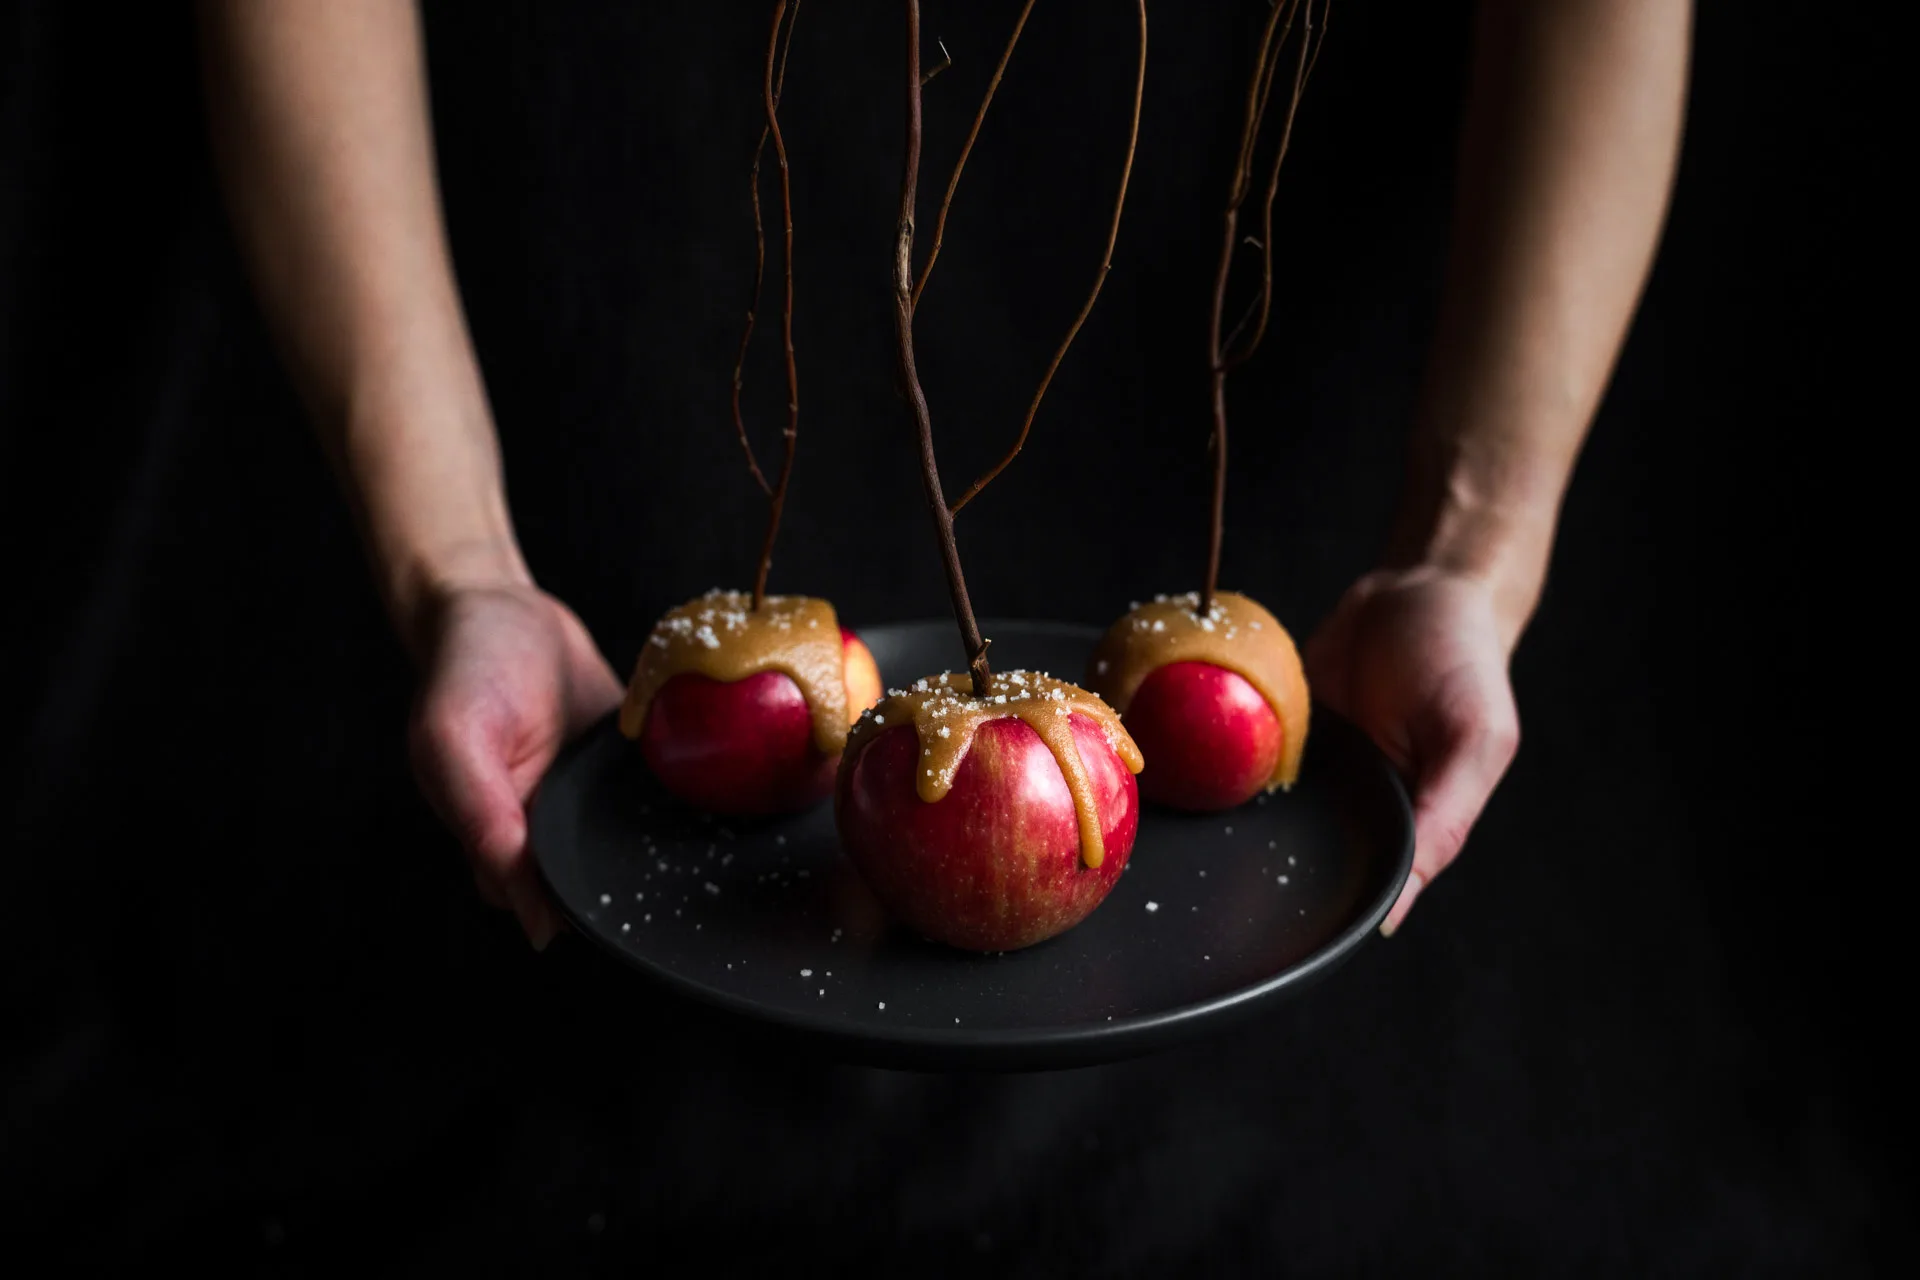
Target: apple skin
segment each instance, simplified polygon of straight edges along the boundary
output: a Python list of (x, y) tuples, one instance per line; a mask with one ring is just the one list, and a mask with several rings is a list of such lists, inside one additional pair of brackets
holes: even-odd
[[(839, 755), (821, 752), (814, 741), (811, 711), (797, 683), (782, 671), (761, 671), (736, 682), (720, 682), (696, 673), (682, 673), (665, 682), (654, 696), (639, 740), (646, 763), (667, 790), (689, 805), (717, 814), (759, 816), (796, 812), (815, 805), (832, 791)], [(850, 720), (880, 697), (882, 683), (870, 651), (854, 632), (841, 628)]]
[(1238, 807), (1269, 786), (1284, 744), (1281, 722), (1263, 695), (1240, 674), (1206, 661), (1180, 661), (1157, 668), (1139, 685), (1122, 719), (1147, 763), (1138, 781), (1141, 794), (1153, 802), (1189, 811), (1212, 812)]
[(922, 752), (912, 726), (887, 729), (842, 762), (834, 804), (842, 842), (874, 893), (896, 918), (929, 938), (972, 951), (1004, 951), (1026, 947), (1062, 933), (1084, 919), (1109, 893), (1128, 861), (1138, 828), (1139, 802), (1135, 778), (1092, 720), (1075, 714), (1070, 721), (1102, 821), (1105, 857), (1097, 869), (1082, 866), (1077, 815), (1064, 775), (1044, 742), (1030, 726), (1012, 717), (982, 723), (946, 797), (929, 804), (916, 793)]

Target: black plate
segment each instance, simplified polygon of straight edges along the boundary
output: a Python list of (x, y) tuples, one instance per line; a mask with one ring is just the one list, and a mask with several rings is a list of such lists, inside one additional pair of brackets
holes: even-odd
[[(531, 847), (559, 905), (580, 933), (683, 996), (862, 1061), (901, 1067), (1016, 1069), (1075, 1065), (1130, 1056), (1216, 1030), (1304, 987), (1361, 946), (1384, 917), (1412, 868), (1412, 820), (1406, 795), (1388, 762), (1358, 730), (1316, 706), (1301, 778), (1292, 790), (1221, 815), (1194, 817), (1145, 806), (1131, 863), (1106, 902), (1077, 929), (1024, 951), (979, 956), (932, 944), (890, 924), (838, 848), (830, 802), (793, 818), (749, 825), (690, 812), (663, 794), (610, 718), (569, 749), (543, 782), (531, 816)], [(989, 627), (996, 664), (1080, 679), (1097, 631), (1061, 624), (997, 622)], [(965, 662), (951, 623), (878, 626), (862, 632), (890, 688)]]

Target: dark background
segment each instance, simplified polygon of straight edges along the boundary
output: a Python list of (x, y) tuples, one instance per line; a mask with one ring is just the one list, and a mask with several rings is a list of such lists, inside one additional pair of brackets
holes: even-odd
[[(1898, 158), (1867, 102), (1887, 39), (1843, 14), (1710, 2), (1701, 13), (1686, 151), (1663, 254), (1568, 501), (1547, 597), (1514, 662), (1526, 744), (1460, 863), (1424, 895), (1410, 925), (1295, 1005), (1227, 1038), (1111, 1068), (1029, 1077), (927, 1077), (821, 1064), (718, 1034), (566, 940), (538, 959), (472, 896), (455, 851), (409, 788), (401, 739), (411, 679), (366, 582), (350, 528), (245, 290), (208, 172), (189, 18), (169, 5), (95, 8), (16, 0), (0, 6), (0, 528), (9, 554), (0, 737), (6, 1119), (0, 1134), (0, 1234), (94, 1265), (169, 1258), (290, 1270), (369, 1259), (501, 1269), (839, 1264), (1002, 1274), (1845, 1274), (1911, 1238), (1913, 1199), (1898, 1138), (1909, 1068), (1891, 1029), (1913, 1004), (1899, 955), (1908, 838), (1874, 833), (1876, 749), (1841, 714), (1879, 706), (1888, 579), (1858, 590), (1874, 541), (1847, 521), (1880, 508), (1862, 476), (1893, 471), (1879, 384), (1897, 365), (1871, 301), (1891, 288), (1867, 181)], [(713, 584), (747, 582), (761, 518), (724, 418), (729, 368), (751, 266), (744, 169), (756, 131), (762, 5), (433, 5), (426, 10), (442, 176), (460, 278), (497, 414), (521, 536), (542, 583), (576, 606), (622, 672), (658, 611)], [(1436, 296), (1469, 6), (1339, 6), (1283, 180), (1281, 304), (1262, 356), (1237, 379), (1227, 575), (1304, 635), (1379, 548)], [(960, 522), (974, 598), (984, 614), (1106, 621), (1142, 593), (1196, 585), (1204, 539), (1203, 305), (1254, 5), (1158, 5), (1136, 181), (1111, 278), (1018, 463)], [(832, 597), (854, 626), (945, 609), (886, 346), (899, 145), (896, 12), (817, 0), (801, 14), (786, 105), (796, 199), (803, 450), (774, 585)], [(1040, 5), (974, 156), (920, 322), (922, 365), (950, 489), (998, 454), (1095, 264), (1124, 132), (1133, 25), (1124, 6)], [(1015, 9), (1009, 1), (927, 10), (956, 65), (928, 88), (928, 211)], [(770, 343), (753, 365), (755, 422), (770, 448), (780, 395)]]

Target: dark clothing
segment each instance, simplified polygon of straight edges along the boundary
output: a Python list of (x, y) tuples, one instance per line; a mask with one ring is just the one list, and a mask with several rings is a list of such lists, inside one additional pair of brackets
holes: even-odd
[[(1291, 1006), (1230, 1037), (1112, 1067), (1032, 1077), (929, 1077), (810, 1062), (712, 1028), (577, 944), (537, 957), (489, 910), (408, 782), (401, 737), (411, 680), (369, 588), (349, 525), (246, 292), (208, 174), (188, 18), (160, 5), (120, 14), (112, 40), (72, 5), (0, 5), (0, 506), (15, 584), (4, 627), (5, 1131), (0, 1136), (0, 1234), (100, 1264), (171, 1256), (263, 1267), (374, 1260), (536, 1272), (800, 1263), (990, 1275), (1846, 1273), (1913, 1202), (1888, 1176), (1890, 1071), (1846, 1000), (1844, 892), (1799, 862), (1813, 821), (1780, 792), (1780, 756), (1807, 714), (1773, 661), (1807, 640), (1819, 611), (1754, 603), (1811, 555), (1766, 523), (1787, 483), (1769, 428), (1799, 418), (1821, 379), (1788, 363), (1811, 317), (1752, 275), (1730, 221), (1776, 248), (1806, 238), (1810, 207), (1777, 198), (1770, 158), (1803, 134), (1773, 89), (1798, 78), (1797, 28), (1745, 6), (1704, 31), (1692, 136), (1664, 259), (1568, 502), (1550, 590), (1514, 667), (1527, 741), (1461, 862), (1424, 895), (1408, 927)], [(545, 585), (577, 607), (619, 672), (664, 606), (751, 574), (761, 518), (725, 414), (731, 362), (752, 265), (746, 189), (765, 16), (753, 5), (428, 6), (434, 104), (451, 233), (529, 559)], [(1436, 295), (1467, 28), (1460, 6), (1342, 6), (1302, 114), (1277, 211), (1279, 307), (1262, 355), (1236, 378), (1227, 577), (1305, 635), (1379, 547)], [(981, 612), (1104, 623), (1144, 593), (1196, 586), (1205, 541), (1204, 305), (1253, 6), (1157, 6), (1145, 132), (1113, 275), (1014, 468), (959, 523)], [(774, 586), (832, 597), (851, 624), (940, 615), (946, 604), (886, 348), (900, 141), (897, 14), (822, 5), (801, 13), (785, 112), (797, 206), (802, 451)], [(920, 323), (922, 366), (951, 491), (1001, 451), (1095, 264), (1123, 138), (1134, 23), (1124, 10), (1039, 6), (969, 167)], [(930, 212), (1011, 14), (928, 12), (955, 65), (930, 85), (924, 210)], [(749, 396), (757, 437), (771, 450), (781, 392), (768, 327)]]

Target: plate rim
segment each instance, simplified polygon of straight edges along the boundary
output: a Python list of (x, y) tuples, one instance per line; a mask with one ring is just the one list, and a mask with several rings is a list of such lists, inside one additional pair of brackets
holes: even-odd
[[(1335, 734), (1349, 737), (1348, 748), (1371, 756), (1388, 782), (1403, 830), (1401, 846), (1385, 888), (1349, 924), (1306, 957), (1258, 983), (1206, 999), (1099, 1023), (1026, 1030), (902, 1026), (892, 1030), (852, 1029), (823, 1016), (790, 1011), (714, 987), (628, 949), (582, 921), (554, 886), (537, 833), (541, 788), (528, 805), (527, 846), (547, 894), (577, 935), (680, 997), (764, 1029), (776, 1029), (840, 1048), (850, 1057), (909, 1065), (933, 1061), (1016, 1070), (1114, 1060), (1165, 1045), (1182, 1029), (1200, 1021), (1214, 1028), (1250, 1015), (1268, 1003), (1314, 984), (1356, 953), (1389, 912), (1412, 872), (1415, 838), (1412, 804), (1398, 771), (1363, 730), (1316, 700), (1311, 709), (1317, 729), (1336, 724)], [(983, 621), (981, 631), (1012, 628), (1097, 642), (1101, 628), (1060, 620), (993, 619)], [(613, 710), (561, 749), (548, 770), (548, 775), (598, 745), (619, 714)], [(950, 626), (950, 620), (921, 619), (870, 625), (869, 629), (898, 631)]]

